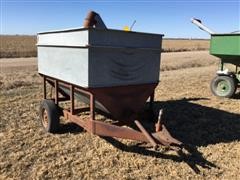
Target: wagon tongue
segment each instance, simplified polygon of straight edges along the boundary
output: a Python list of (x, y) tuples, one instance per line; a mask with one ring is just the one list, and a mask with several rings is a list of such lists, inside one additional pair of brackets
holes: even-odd
[(152, 135), (157, 142), (163, 145), (168, 146), (175, 150), (179, 150), (183, 144), (178, 140), (172, 137), (171, 135), (164, 125), (161, 125), (162, 127), (160, 131), (153, 133), (152, 134)]
[(160, 109), (158, 117), (158, 120), (156, 124), (155, 123), (155, 128), (156, 132), (154, 133), (152, 133), (152, 135), (158, 143), (162, 144), (163, 145), (171, 147), (173, 149), (178, 150), (182, 148), (183, 143), (176, 139), (171, 136), (171, 135), (165, 126), (161, 121), (163, 111), (164, 110)]

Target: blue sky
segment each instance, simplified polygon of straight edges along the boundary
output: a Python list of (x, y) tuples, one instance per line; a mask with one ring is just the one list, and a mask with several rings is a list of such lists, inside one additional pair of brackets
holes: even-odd
[(132, 0), (128, 1), (124, 0), (120, 1), (108, 0), (97, 1), (75, 0), (64, 1), (58, 0), (0, 0), (1, 7), (0, 11), (1, 17), (1, 34), (35, 34), (40, 31), (44, 31), (69, 28), (82, 26), (84, 18), (89, 10), (94, 10), (100, 14), (108, 28), (115, 29), (122, 29), (126, 25), (130, 26), (135, 19), (137, 21), (133, 29), (135, 31), (165, 34), (165, 37), (172, 38), (209, 38), (208, 34), (195, 27), (195, 26), (189, 22), (191, 17), (196, 17), (202, 20), (204, 24), (217, 32), (230, 32), (240, 30), (240, 0), (209, 0), (195, 1), (185, 0), (181, 1), (173, 0), (152, 0), (148, 1), (144, 0)]

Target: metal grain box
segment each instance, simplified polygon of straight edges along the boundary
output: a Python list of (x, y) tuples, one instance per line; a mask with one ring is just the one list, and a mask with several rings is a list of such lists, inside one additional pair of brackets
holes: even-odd
[(221, 58), (223, 56), (229, 55), (230, 56), (240, 56), (240, 34), (236, 34), (232, 33), (233, 34), (215, 34), (211, 35), (210, 53), (214, 55), (218, 56)]
[(133, 32), (128, 32), (116, 30), (88, 28), (82, 28), (80, 29), (72, 29), (57, 31), (38, 33), (38, 41), (37, 45), (38, 51), (38, 72), (41, 74), (65, 81), (83, 87), (102, 87), (119, 86), (154, 83), (159, 81), (160, 60), (162, 35)]

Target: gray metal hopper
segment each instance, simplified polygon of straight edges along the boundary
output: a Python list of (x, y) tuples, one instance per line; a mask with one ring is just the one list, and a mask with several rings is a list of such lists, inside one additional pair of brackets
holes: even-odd
[(38, 33), (38, 41), (37, 45), (38, 51), (38, 72), (41, 74), (83, 87), (87, 88), (104, 87), (121, 86), (143, 84), (158, 83), (159, 79), (161, 44), (163, 35), (134, 32), (129, 32), (116, 30), (89, 28), (79, 28), (75, 29), (70, 29), (47, 32)]
[[(162, 40), (162, 35), (123, 31), (106, 29), (106, 28), (98, 13), (90, 12), (84, 22), (85, 28), (71, 29), (56, 31), (39, 33), (37, 46), (38, 50), (38, 69), (39, 73), (43, 78), (43, 95), (44, 99), (40, 106), (40, 117), (42, 124), (46, 131), (51, 132), (57, 132), (59, 125), (59, 117), (63, 116), (83, 128), (87, 131), (100, 136), (104, 136), (150, 142), (155, 149), (159, 145), (174, 146), (181, 147), (182, 143), (171, 136), (162, 122), (161, 117), (162, 111), (159, 111), (158, 121), (155, 125), (155, 132), (148, 132), (140, 122), (140, 115), (148, 99), (149, 99), (149, 109), (150, 119), (154, 118), (153, 104), (154, 102), (154, 91), (159, 81), (160, 59)], [(89, 119), (81, 118), (79, 113), (83, 112), (84, 108), (80, 107), (75, 107), (75, 98), (89, 105)], [(109, 123), (95, 118), (96, 112), (112, 119), (115, 122)], [(54, 99), (48, 99), (47, 84), (50, 84), (54, 89)], [(69, 102), (67, 108), (58, 102)], [(133, 122), (138, 128), (138, 130), (130, 127)]]

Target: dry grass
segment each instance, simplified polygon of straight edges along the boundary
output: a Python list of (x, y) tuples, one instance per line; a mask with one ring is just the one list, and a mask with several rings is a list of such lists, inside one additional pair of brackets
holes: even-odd
[[(5, 70), (0, 75), (1, 86), (0, 93), (0, 112), (1, 116), (0, 125), (0, 179), (118, 179), (239, 179), (240, 157), (240, 111), (239, 99), (220, 99), (213, 96), (209, 90), (209, 83), (215, 74), (217, 68), (215, 59), (204, 52), (197, 52), (163, 53), (162, 64), (161, 82), (156, 89), (156, 101), (154, 105), (155, 110), (164, 107), (164, 122), (174, 136), (195, 148), (192, 154), (182, 155), (163, 147), (157, 152), (143, 148), (133, 141), (121, 140), (120, 142), (113, 140), (105, 139), (80, 131), (71, 131), (61, 134), (49, 134), (44, 132), (40, 125), (38, 111), (41, 98), (41, 78), (37, 75), (35, 58), (25, 59), (0, 59), (1, 68)], [(197, 62), (199, 67), (192, 67), (192, 61)], [(18, 69), (14, 64), (21, 64)], [(10, 89), (8, 84), (12, 84)]]
[(18, 35), (14, 36), (6, 35), (0, 35), (0, 58), (5, 58), (24, 57), (36, 57), (37, 53), (35, 43), (36, 45), (36, 36), (28, 36)]
[(191, 51), (208, 50), (209, 48), (209, 40), (185, 39), (164, 39), (163, 42), (163, 51), (166, 52), (172, 52), (187, 51)]
[[(37, 54), (36, 49), (36, 36), (24, 36), (20, 35), (12, 36), (6, 36), (0, 35), (0, 45), (1, 43), (0, 50), (0, 58), (5, 58), (26, 57), (36, 57)], [(163, 42), (163, 51), (166, 52), (173, 52), (188, 51), (205, 50), (209, 49), (209, 40), (198, 40), (194, 39), (190, 40), (182, 39), (164, 39)]]
[(209, 66), (215, 64), (217, 68), (217, 65), (219, 62), (216, 57), (212, 56), (210, 56), (208, 51), (197, 51), (193, 54), (188, 52), (184, 52), (170, 53), (171, 54), (166, 53), (162, 53), (161, 58), (162, 63), (161, 66), (161, 71), (175, 70), (188, 68), (197, 67)]

